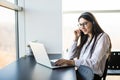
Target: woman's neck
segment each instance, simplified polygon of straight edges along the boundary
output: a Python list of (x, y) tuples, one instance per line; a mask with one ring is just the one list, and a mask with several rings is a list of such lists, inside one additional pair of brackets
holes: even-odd
[(88, 40), (90, 41), (91, 40), (93, 35), (92, 34), (88, 34)]

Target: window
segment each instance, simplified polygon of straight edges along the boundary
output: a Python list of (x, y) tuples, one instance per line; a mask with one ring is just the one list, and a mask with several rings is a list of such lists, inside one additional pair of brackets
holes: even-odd
[[(2, 68), (7, 65), (16, 60), (16, 58), (17, 60), (16, 55), (19, 55), (15, 52), (17, 52), (17, 46), (19, 46), (15, 44), (18, 44), (16, 38), (17, 35), (15, 34), (17, 34), (16, 29), (17, 28), (16, 23), (17, 25), (16, 21), (17, 23), (16, 18), (16, 14), (17, 8), (19, 8), (17, 5), (13, 4), (15, 0), (11, 0), (5, 1), (7, 0), (1, 0), (0, 3), (0, 68)], [(15, 11), (14, 9), (15, 7)], [(9, 1), (11, 2), (8, 2)]]
[[(97, 19), (97, 20), (104, 31), (109, 34), (110, 37), (112, 42), (112, 51), (119, 51), (120, 45), (120, 35), (119, 37), (120, 32), (118, 28), (120, 27), (119, 19), (120, 17), (120, 7), (117, 5), (119, 5), (118, 1), (120, 0), (102, 0), (98, 1), (94, 0), (90, 1), (91, 0), (75, 0), (77, 1), (71, 0), (63, 0), (62, 2), (63, 6), (62, 4), (63, 16), (63, 29), (62, 27), (63, 31), (63, 51), (64, 51), (68, 48), (69, 48), (73, 40), (73, 31), (76, 27), (77, 29), (77, 22), (78, 24), (77, 20), (81, 13), (85, 11), (90, 11), (94, 14)], [(113, 5), (114, 2), (114, 6), (110, 6)], [(107, 7), (106, 5), (107, 2)]]
[(11, 10), (1, 7), (0, 8), (0, 19), (1, 17), (0, 22), (0, 26), (1, 24), (0, 29), (0, 57), (1, 55), (0, 60), (0, 66), (2, 67), (6, 65), (7, 64), (8, 64), (16, 59), (16, 47), (14, 46), (16, 46), (15, 42), (16, 44), (15, 37), (15, 11)]

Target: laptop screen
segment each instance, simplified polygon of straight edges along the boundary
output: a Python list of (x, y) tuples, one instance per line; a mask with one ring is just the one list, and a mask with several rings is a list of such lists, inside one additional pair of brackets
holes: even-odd
[(33, 54), (35, 58), (36, 62), (46, 66), (49, 66), (50, 68), (51, 65), (48, 55), (44, 46), (44, 44), (36, 42), (30, 42), (30, 46), (32, 51), (33, 51)]

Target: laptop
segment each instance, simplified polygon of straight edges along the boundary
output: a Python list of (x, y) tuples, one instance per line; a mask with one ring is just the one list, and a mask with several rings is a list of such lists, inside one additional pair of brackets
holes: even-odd
[(54, 65), (55, 61), (59, 60), (57, 59), (58, 60), (54, 59), (56, 60), (50, 60), (46, 51), (44, 44), (36, 42), (30, 42), (30, 44), (29, 44), (35, 58), (36, 62), (40, 64), (53, 69), (56, 68), (69, 67), (74, 67), (69, 65), (56, 66)]

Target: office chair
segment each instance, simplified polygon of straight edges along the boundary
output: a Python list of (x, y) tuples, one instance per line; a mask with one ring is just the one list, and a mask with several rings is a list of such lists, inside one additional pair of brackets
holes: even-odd
[[(107, 59), (105, 64), (105, 68), (102, 78), (101, 76), (102, 80), (106, 80), (107, 72), (109, 63), (111, 58), (111, 54), (110, 54)], [(111, 53), (112, 53), (112, 52), (111, 51)]]
[(103, 79), (101, 80), (106, 80), (107, 72), (109, 60), (109, 57), (106, 61), (105, 68), (104, 72), (101, 78)]

